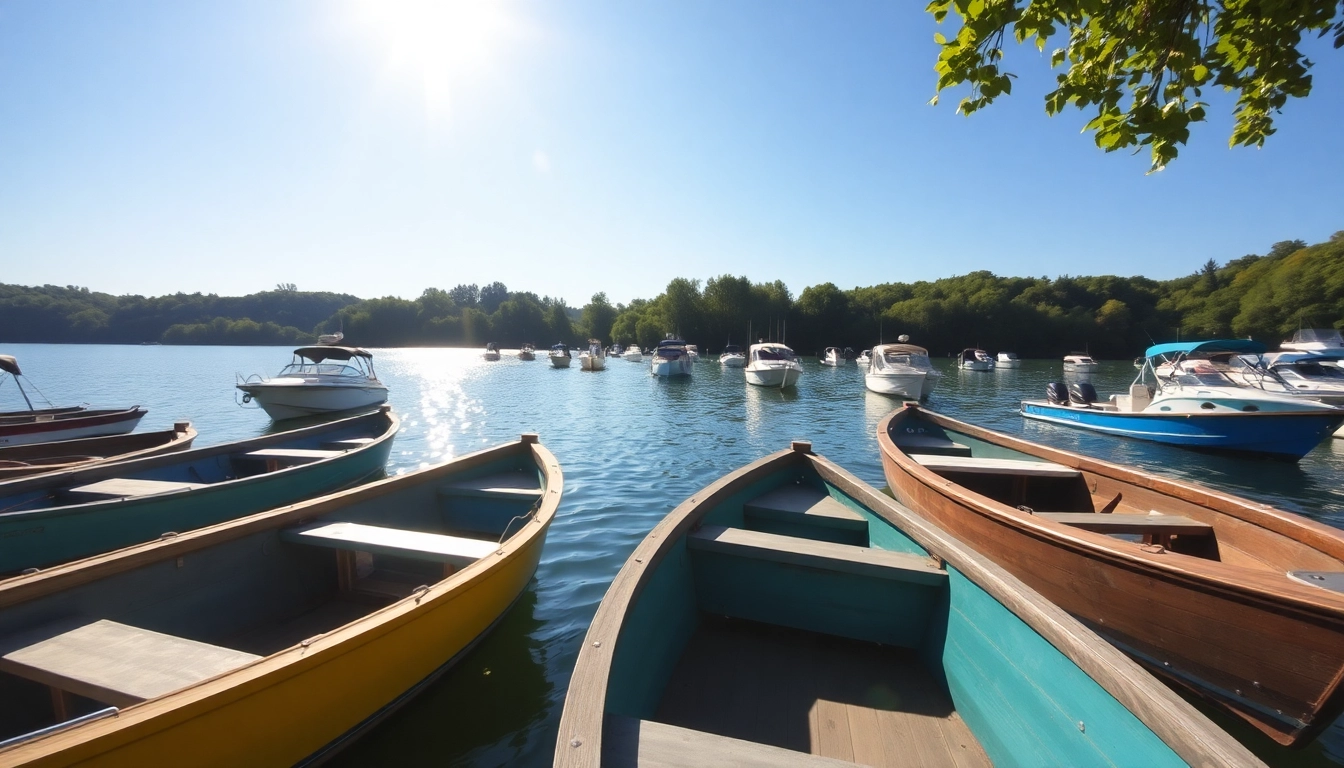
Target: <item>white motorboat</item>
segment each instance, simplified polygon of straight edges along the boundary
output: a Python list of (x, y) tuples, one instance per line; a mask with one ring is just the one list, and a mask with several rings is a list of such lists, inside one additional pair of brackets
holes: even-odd
[(632, 344), (626, 347), (622, 355), (623, 359), (632, 362), (642, 362), (642, 352), (640, 347), (636, 344)]
[(605, 351), (600, 341), (596, 339), (589, 339), (589, 349), (581, 352), (579, 358), (581, 369), (587, 371), (599, 371), (605, 369)]
[(748, 363), (744, 370), (747, 383), (759, 386), (785, 388), (795, 385), (802, 373), (802, 365), (791, 348), (779, 343), (758, 343), (750, 346)]
[(501, 359), (501, 355), (497, 345), (493, 342), (489, 342), (486, 346), (485, 350), (482, 355), (483, 359), (489, 361), (497, 361)]
[(995, 362), (997, 368), (1019, 368), (1022, 362), (1016, 353), (1012, 352), (999, 352)]
[(274, 377), (264, 378), (255, 375), (237, 383), (237, 388), (243, 392), (243, 403), (254, 401), (275, 421), (318, 414), (369, 408), (387, 401), (388, 389), (376, 376), (372, 362), (372, 353), (360, 348), (325, 345), (296, 348), (293, 361)]
[(983, 350), (971, 348), (967, 348), (962, 351), (959, 360), (959, 367), (964, 370), (977, 371), (987, 371), (991, 370), (995, 367), (993, 359)]
[(1272, 392), (1285, 392), (1301, 398), (1316, 400), (1334, 405), (1344, 405), (1344, 369), (1339, 366), (1344, 357), (1344, 349), (1333, 354), (1329, 352), (1288, 352), (1268, 353), (1262, 356), (1244, 355), (1229, 360), (1230, 377), (1242, 384)]
[(529, 343), (524, 343), (517, 354), (517, 359), (525, 361), (531, 361), (535, 360), (535, 348), (533, 344)]
[(738, 368), (746, 367), (746, 357), (739, 346), (730, 344), (725, 346), (718, 360), (723, 367)]
[(568, 346), (562, 343), (558, 343), (551, 348), (548, 356), (552, 366), (555, 368), (569, 368), (571, 364), (572, 360), (571, 354)]
[(1281, 343), (1280, 348), (1286, 351), (1298, 351), (1313, 352), (1336, 351), (1344, 350), (1344, 337), (1339, 330), (1331, 329), (1300, 329), (1294, 333), (1292, 338)]
[(870, 366), (871, 357), (869, 349), (863, 349), (856, 359), (856, 363), (862, 367)]
[[(925, 383), (931, 368), (928, 364), (926, 351), (919, 347), (905, 344), (878, 345), (873, 351), (865, 377), (865, 387), (873, 392), (916, 400), (924, 396)], [(921, 356), (926, 367), (920, 368), (915, 359)]]
[(700, 356), (698, 346), (693, 344), (686, 344), (687, 355), (691, 362), (694, 363), (700, 362)]
[[(46, 408), (36, 408), (24, 386), (21, 371), (14, 356), (0, 354), (0, 373), (10, 374), (27, 409), (0, 412), (0, 446), (19, 446), (96, 437), (123, 435), (132, 431), (147, 412), (138, 406), (120, 409), (90, 409), (83, 405), (55, 407), (49, 401)], [(45, 396), (30, 383), (35, 393), (44, 400)]]
[(669, 339), (658, 343), (657, 348), (651, 353), (651, 374), (662, 377), (689, 376), (692, 372), (692, 364), (687, 352), (685, 342), (681, 340)]
[(1082, 354), (1077, 353), (1068, 355), (1063, 358), (1063, 371), (1066, 373), (1090, 373), (1098, 370), (1099, 364), (1087, 354)]
[(837, 347), (828, 347), (819, 359), (819, 363), (824, 366), (833, 367), (838, 367), (846, 362), (845, 358), (841, 352)]

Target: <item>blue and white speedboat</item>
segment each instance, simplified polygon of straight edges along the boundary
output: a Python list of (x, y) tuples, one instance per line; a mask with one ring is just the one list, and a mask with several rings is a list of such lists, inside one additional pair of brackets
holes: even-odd
[(1344, 423), (1344, 409), (1287, 394), (1250, 387), (1228, 376), (1234, 370), (1228, 362), (1237, 355), (1260, 355), (1266, 348), (1253, 340), (1232, 340), (1158, 344), (1146, 350), (1144, 364), (1127, 395), (1112, 395), (1109, 402), (1096, 402), (1096, 391), (1086, 382), (1074, 382), (1067, 389), (1061, 384), (1049, 384), (1046, 401), (1022, 401), (1021, 412), (1024, 417), (1113, 434), (1200, 449), (1246, 452), (1298, 460)]

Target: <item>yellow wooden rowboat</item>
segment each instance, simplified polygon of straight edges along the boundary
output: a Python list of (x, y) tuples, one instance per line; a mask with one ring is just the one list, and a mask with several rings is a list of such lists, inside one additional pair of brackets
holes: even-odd
[(559, 464), (530, 434), (518, 441), (340, 493), (11, 580), (0, 586), (0, 741), (0, 765), (287, 765), (328, 755), (405, 701), (458, 660), (512, 605), (534, 574), (564, 484)]

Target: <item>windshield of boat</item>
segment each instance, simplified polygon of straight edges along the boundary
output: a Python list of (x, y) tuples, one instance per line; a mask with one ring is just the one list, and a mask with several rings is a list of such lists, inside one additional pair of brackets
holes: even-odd
[(1289, 365), (1275, 366), (1273, 370), (1283, 376), (1302, 379), (1327, 379), (1331, 381), (1344, 383), (1344, 369), (1335, 366), (1323, 364), (1319, 362), (1299, 362)]
[(318, 363), (305, 362), (289, 364), (280, 372), (279, 377), (292, 376), (331, 376), (368, 377), (367, 373), (352, 365), (335, 363)]
[(895, 367), (914, 367), (912, 356), (908, 353), (892, 352), (888, 352), (874, 359), (878, 368)]
[(1294, 333), (1291, 343), (1322, 343), (1337, 346), (1344, 346), (1344, 338), (1339, 330), (1331, 329), (1300, 329)]
[(762, 361), (791, 361), (796, 359), (794, 353), (787, 348), (770, 346), (768, 347), (761, 347), (753, 351), (754, 359)]

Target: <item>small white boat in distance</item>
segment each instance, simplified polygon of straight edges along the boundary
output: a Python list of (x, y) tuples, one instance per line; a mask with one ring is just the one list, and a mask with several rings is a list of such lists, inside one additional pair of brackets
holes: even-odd
[(681, 340), (670, 339), (659, 342), (651, 357), (651, 374), (662, 377), (688, 376), (692, 373), (692, 364), (687, 352), (685, 342)]
[(758, 343), (750, 346), (748, 363), (744, 369), (746, 381), (750, 384), (759, 386), (785, 388), (795, 385), (802, 373), (802, 365), (791, 348), (779, 343)]
[(571, 354), (568, 346), (562, 343), (558, 343), (551, 348), (548, 356), (551, 363), (554, 368), (569, 368), (571, 364), (572, 360)]
[(865, 385), (869, 390), (880, 394), (897, 396), (918, 401), (924, 394), (925, 383), (930, 370), (918, 366), (916, 359), (918, 355), (923, 354), (923, 361), (927, 366), (927, 352), (921, 348), (905, 344), (892, 344), (875, 347), (865, 377)]
[(698, 346), (693, 344), (686, 344), (687, 355), (691, 362), (696, 363), (700, 361), (700, 356)]
[(604, 349), (600, 341), (596, 339), (589, 339), (589, 349), (580, 354), (579, 359), (581, 365), (581, 369), (587, 371), (599, 371), (605, 369), (605, 354)]
[(1099, 368), (1099, 364), (1087, 354), (1076, 354), (1067, 355), (1063, 359), (1063, 371), (1066, 373), (1087, 373), (1094, 372)]
[(642, 352), (640, 347), (636, 344), (632, 344), (625, 348), (622, 358), (631, 362), (642, 362)]
[(294, 349), (294, 360), (273, 378), (262, 378), (255, 375), (237, 383), (237, 388), (242, 391), (244, 403), (254, 401), (275, 421), (324, 413), (370, 408), (387, 400), (388, 388), (377, 379), (372, 363), (372, 354), (364, 349), (349, 347), (321, 345)]
[(524, 343), (517, 354), (518, 360), (530, 361), (535, 360), (535, 348), (533, 344), (529, 343)]
[(871, 357), (869, 349), (863, 349), (856, 359), (856, 363), (860, 366), (866, 366), (870, 365)]
[(847, 362), (839, 349), (835, 347), (828, 347), (820, 358), (819, 363), (824, 366), (833, 367), (837, 367)]
[(483, 359), (489, 361), (497, 361), (501, 359), (501, 355), (497, 345), (493, 342), (489, 342), (486, 346), (485, 350), (482, 355)]
[(1016, 368), (1020, 367), (1022, 362), (1015, 352), (999, 352), (995, 362), (997, 368)]
[(1344, 350), (1344, 337), (1339, 330), (1332, 329), (1300, 329), (1294, 333), (1291, 339), (1281, 342), (1280, 349), (1287, 351), (1300, 351), (1313, 352), (1336, 351)]
[(959, 367), (964, 370), (979, 371), (987, 371), (991, 370), (995, 367), (993, 359), (983, 350), (971, 348), (967, 348), (962, 351), (959, 362)]
[(718, 360), (723, 367), (738, 368), (746, 367), (746, 357), (739, 346), (730, 344), (725, 346)]

